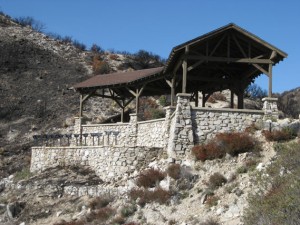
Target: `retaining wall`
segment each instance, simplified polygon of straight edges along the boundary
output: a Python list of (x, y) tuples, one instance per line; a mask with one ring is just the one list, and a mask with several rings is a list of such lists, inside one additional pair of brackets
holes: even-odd
[(88, 166), (95, 171), (98, 176), (105, 181), (116, 180), (139, 169), (145, 165), (149, 164), (153, 158), (157, 156), (161, 150), (160, 148), (141, 147), (101, 146), (85, 146), (79, 147), (33, 147), (32, 150), (31, 165), (30, 172), (37, 172), (45, 170), (46, 168), (55, 167), (59, 165), (63, 166), (74, 165)]

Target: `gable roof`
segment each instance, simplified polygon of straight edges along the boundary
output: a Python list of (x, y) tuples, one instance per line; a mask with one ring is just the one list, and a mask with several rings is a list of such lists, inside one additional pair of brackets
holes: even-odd
[(186, 46), (193, 46), (198, 45), (205, 44), (208, 40), (216, 38), (222, 35), (226, 32), (230, 31), (234, 31), (242, 35), (257, 46), (263, 47), (269, 49), (270, 51), (274, 51), (278, 54), (274, 60), (275, 64), (287, 57), (287, 53), (281, 50), (269, 43), (252, 33), (244, 29), (233, 23), (229, 23), (229, 24), (212, 31), (193, 39), (181, 44), (176, 46), (172, 49), (167, 61), (166, 65), (164, 69), (164, 73), (169, 72), (171, 71), (170, 67), (172, 67), (173, 61), (177, 59), (177, 55), (184, 52)]

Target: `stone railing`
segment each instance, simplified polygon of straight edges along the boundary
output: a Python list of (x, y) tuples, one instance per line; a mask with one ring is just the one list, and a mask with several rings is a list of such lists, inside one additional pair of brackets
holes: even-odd
[[(98, 124), (82, 125), (82, 144), (85, 145), (91, 146), (98, 145), (102, 145), (106, 146), (111, 145), (123, 146), (126, 145), (126, 133), (128, 129), (129, 124), (127, 123), (118, 123), (114, 124)], [(86, 135), (86, 137), (83, 136)]]

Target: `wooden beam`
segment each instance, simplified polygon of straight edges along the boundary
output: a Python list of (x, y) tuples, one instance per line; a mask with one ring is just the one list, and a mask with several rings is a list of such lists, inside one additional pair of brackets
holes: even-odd
[(237, 39), (236, 39), (235, 35), (232, 35), (235, 42), (241, 52), (243, 56), (243, 57), (247, 58), (247, 56), (244, 50), (241, 46)]
[(183, 55), (182, 58), (181, 56), (174, 68), (173, 73), (174, 74), (176, 74), (177, 71), (182, 64), (184, 57)]
[(201, 60), (197, 62), (187, 68), (187, 71), (190, 71), (202, 64), (205, 60)]
[(219, 46), (220, 45), (227, 35), (228, 34), (224, 34), (222, 37), (215, 46), (211, 53), (210, 52), (209, 56), (212, 56), (215, 52)]
[(172, 86), (172, 82), (166, 79), (165, 80), (167, 84), (168, 84), (171, 89)]
[(265, 69), (260, 66), (256, 64), (252, 64), (252, 65), (263, 73), (267, 75), (268, 76), (270, 76), (269, 72), (265, 70)]
[(208, 56), (210, 57), (203, 56), (193, 55), (189, 55), (185, 57), (188, 59), (195, 60), (199, 59), (200, 60), (204, 60), (216, 62), (224, 62), (241, 63), (249, 63), (264, 64), (268, 64), (273, 63), (273, 61), (269, 59), (265, 59), (251, 58), (252, 59), (246, 58), (236, 58), (218, 57), (214, 57)]
[(277, 52), (276, 51), (272, 51), (270, 58), (271, 60), (275, 58), (277, 56)]

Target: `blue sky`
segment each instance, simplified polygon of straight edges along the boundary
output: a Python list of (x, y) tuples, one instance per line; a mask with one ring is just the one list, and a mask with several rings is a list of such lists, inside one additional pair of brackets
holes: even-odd
[[(279, 0), (213, 0), (143, 0), (62, 0), (0, 0), (0, 10), (13, 17), (30, 16), (46, 25), (46, 32), (51, 32), (66, 36), (70, 36), (90, 47), (94, 43), (105, 49), (113, 49), (121, 51), (128, 51), (133, 53), (141, 49), (146, 50), (167, 58), (172, 48), (177, 45), (232, 22), (253, 33), (287, 53), (289, 57), (274, 67), (273, 72), (273, 92), (281, 92), (300, 87), (300, 67), (298, 61), (300, 49), (300, 0), (289, 0), (285, 1)], [(267, 89), (267, 77), (263, 75), (256, 81), (262, 88)]]

